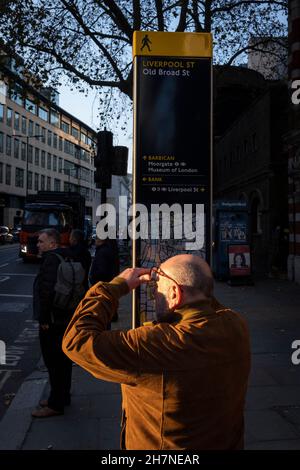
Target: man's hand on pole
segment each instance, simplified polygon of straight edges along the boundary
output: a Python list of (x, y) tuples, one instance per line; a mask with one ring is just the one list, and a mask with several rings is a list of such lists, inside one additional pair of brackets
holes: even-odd
[(126, 280), (130, 290), (134, 289), (143, 283), (151, 281), (150, 280), (150, 269), (142, 268), (128, 268), (118, 275), (118, 277), (120, 277)]

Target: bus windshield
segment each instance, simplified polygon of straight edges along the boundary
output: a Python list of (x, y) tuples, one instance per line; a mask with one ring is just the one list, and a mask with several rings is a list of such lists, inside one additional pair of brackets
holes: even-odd
[(49, 226), (65, 226), (68, 222), (69, 214), (63, 212), (55, 211), (47, 211), (29, 210), (25, 210), (23, 220), (23, 225), (27, 225), (44, 226), (42, 227)]

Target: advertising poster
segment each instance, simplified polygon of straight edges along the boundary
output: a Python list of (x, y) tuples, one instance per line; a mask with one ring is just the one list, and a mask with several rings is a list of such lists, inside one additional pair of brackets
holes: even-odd
[(241, 276), (250, 276), (251, 274), (250, 245), (228, 245), (229, 267), (230, 277)]

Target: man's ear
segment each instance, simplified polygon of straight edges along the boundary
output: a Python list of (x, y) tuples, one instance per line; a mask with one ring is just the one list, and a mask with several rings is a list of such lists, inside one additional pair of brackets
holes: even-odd
[(180, 287), (175, 284), (171, 286), (170, 287), (170, 293), (169, 291), (170, 296), (170, 300), (172, 304), (172, 307), (170, 308), (175, 308), (180, 304), (181, 300), (181, 293), (179, 288)]

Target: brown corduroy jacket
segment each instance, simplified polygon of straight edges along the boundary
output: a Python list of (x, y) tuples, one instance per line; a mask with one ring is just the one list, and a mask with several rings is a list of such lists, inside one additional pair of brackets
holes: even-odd
[(122, 384), (123, 410), (122, 447), (130, 450), (147, 449), (243, 449), (244, 423), (243, 414), (250, 364), (250, 350), (248, 329), (245, 320), (238, 314), (213, 301), (205, 301), (183, 306), (174, 317), (174, 322), (141, 327), (127, 331), (106, 331), (106, 326), (113, 316), (119, 297), (128, 293), (127, 282), (118, 277), (109, 283), (98, 283), (89, 290), (77, 309), (67, 328), (63, 341), (63, 350), (67, 356), (98, 378)]

